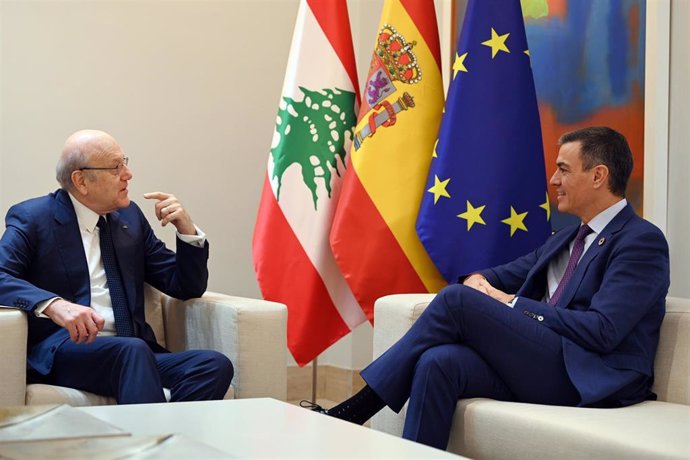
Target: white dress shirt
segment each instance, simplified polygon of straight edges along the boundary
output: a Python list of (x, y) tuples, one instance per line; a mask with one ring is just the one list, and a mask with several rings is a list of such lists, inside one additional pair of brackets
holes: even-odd
[[(77, 219), (85, 255), (87, 262), (90, 281), (91, 306), (99, 315), (105, 319), (105, 325), (98, 335), (111, 336), (116, 335), (115, 325), (111, 299), (107, 285), (107, 279), (101, 256), (99, 232), (97, 225), (100, 216), (69, 194)], [(205, 244), (206, 236), (199, 228), (195, 226), (198, 235), (184, 235), (177, 233), (177, 237), (185, 243), (200, 247)], [(60, 298), (56, 297), (40, 303), (35, 310), (36, 316), (45, 317), (42, 313), (51, 303)]]
[[(584, 244), (584, 249), (580, 261), (588, 249), (602, 231), (613, 219), (618, 213), (624, 209), (627, 204), (627, 199), (622, 199), (597, 215), (587, 223), (592, 231), (585, 237)], [(544, 302), (548, 302), (556, 290), (560, 281), (565, 273), (574, 244), (574, 240), (569, 243), (568, 251), (563, 251), (549, 263), (547, 270), (547, 279), (548, 291), (545, 295)]]

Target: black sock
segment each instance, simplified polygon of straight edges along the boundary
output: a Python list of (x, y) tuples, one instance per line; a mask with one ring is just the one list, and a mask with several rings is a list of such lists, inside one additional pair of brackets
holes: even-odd
[(327, 411), (328, 415), (354, 423), (362, 425), (386, 405), (376, 393), (367, 385), (355, 395), (332, 408)]

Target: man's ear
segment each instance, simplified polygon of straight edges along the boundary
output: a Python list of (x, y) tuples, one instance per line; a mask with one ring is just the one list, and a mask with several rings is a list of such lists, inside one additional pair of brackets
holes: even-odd
[(86, 180), (87, 180), (85, 176), (84, 171), (80, 170), (76, 170), (71, 173), (71, 180), (74, 187), (77, 192), (83, 195), (86, 195), (88, 189), (86, 184)]
[(594, 188), (599, 188), (607, 185), (607, 180), (609, 173), (608, 167), (604, 165), (598, 165), (593, 168), (594, 172), (592, 177), (593, 183)]

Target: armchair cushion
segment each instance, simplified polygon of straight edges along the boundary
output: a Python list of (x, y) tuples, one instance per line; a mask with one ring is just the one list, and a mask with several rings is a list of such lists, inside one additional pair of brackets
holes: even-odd
[(145, 306), (145, 317), (147, 322), (151, 327), (159, 344), (166, 349), (166, 334), (163, 316), (163, 309), (162, 305), (161, 292), (157, 290), (148, 284), (144, 284)]
[(25, 405), (41, 405), (54, 404), (58, 401), (73, 406), (110, 405), (116, 404), (116, 399), (71, 388), (54, 385), (40, 384), (30, 384), (26, 386)]

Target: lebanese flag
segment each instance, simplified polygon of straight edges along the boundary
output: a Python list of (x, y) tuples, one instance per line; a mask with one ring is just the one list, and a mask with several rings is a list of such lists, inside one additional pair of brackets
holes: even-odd
[(385, 0), (366, 85), (362, 94), (362, 104), (349, 159), (351, 164), (347, 171), (331, 234), (331, 245), (339, 265), (360, 304), (373, 323), (374, 301), (381, 296), (397, 293), (435, 292), (446, 284), (422, 245), (416, 232), (415, 225), (439, 128), (444, 100), (438, 30), (433, 0)]
[(302, 366), (311, 361), (332, 344), (367, 319), (339, 270), (329, 244), (329, 233), (339, 197), (359, 101), (356, 69), (346, 0), (302, 0), (300, 4), (291, 47), (253, 240), (253, 257), (259, 285), (265, 299), (286, 304), (288, 308), (288, 347), (297, 363)]

